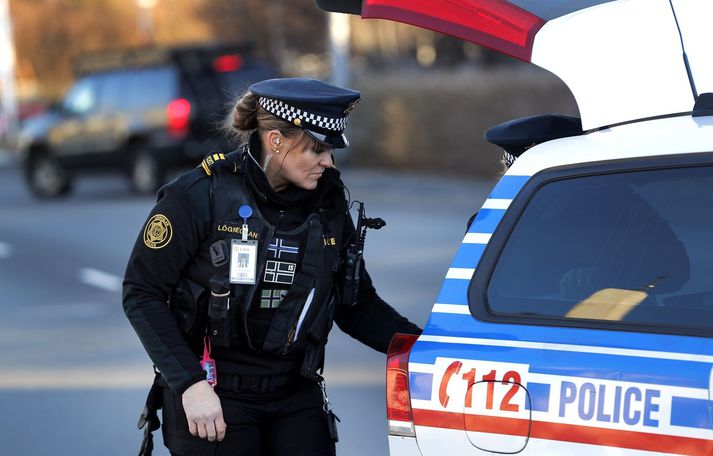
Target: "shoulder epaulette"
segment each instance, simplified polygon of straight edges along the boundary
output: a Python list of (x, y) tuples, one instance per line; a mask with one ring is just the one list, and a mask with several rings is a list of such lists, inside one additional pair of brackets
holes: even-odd
[(210, 154), (201, 162), (201, 166), (207, 175), (210, 176), (212, 175), (212, 171), (217, 164), (222, 162), (225, 163), (232, 163), (233, 168), (233, 172), (235, 172), (237, 168), (237, 164), (233, 161), (226, 158), (224, 154), (219, 152)]

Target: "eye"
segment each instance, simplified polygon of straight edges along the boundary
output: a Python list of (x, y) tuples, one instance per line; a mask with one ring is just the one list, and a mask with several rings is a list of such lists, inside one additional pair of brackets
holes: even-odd
[(331, 148), (320, 143), (315, 143), (313, 149), (314, 152), (319, 155), (325, 153), (325, 152), (329, 152), (331, 153), (332, 148)]

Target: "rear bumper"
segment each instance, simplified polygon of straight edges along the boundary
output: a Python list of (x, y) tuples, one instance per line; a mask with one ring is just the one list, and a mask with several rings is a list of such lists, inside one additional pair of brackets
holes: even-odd
[(410, 437), (389, 436), (388, 439), (390, 456), (423, 456), (417, 444), (416, 438)]

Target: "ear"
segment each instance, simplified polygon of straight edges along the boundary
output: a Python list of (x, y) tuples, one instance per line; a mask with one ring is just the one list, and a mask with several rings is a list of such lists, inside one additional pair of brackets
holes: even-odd
[(283, 144), (283, 137), (279, 130), (269, 130), (265, 135), (269, 149), (272, 150), (276, 148), (280, 148)]

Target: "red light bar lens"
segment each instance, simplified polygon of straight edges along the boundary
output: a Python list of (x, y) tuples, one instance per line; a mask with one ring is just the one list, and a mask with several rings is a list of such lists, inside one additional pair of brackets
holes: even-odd
[(504, 0), (364, 0), (361, 14), (365, 18), (375, 18), (388, 19), (430, 29), (478, 44), (483, 45), (525, 61), (530, 61), (534, 36), (546, 21)]
[(408, 365), (409, 353), (418, 336), (414, 335), (396, 334), (389, 345), (387, 357), (386, 382), (387, 406), (387, 418), (389, 422), (389, 434), (395, 435), (415, 437), (410, 399), (408, 376)]
[(240, 55), (234, 54), (224, 55), (218, 57), (214, 59), (213, 63), (213, 67), (216, 72), (230, 72), (239, 70), (243, 65), (243, 61)]

